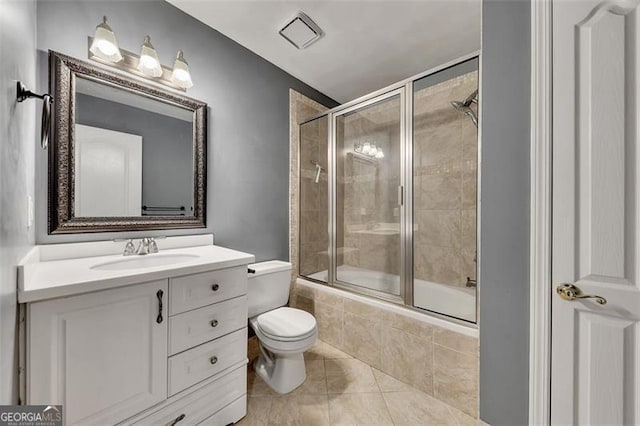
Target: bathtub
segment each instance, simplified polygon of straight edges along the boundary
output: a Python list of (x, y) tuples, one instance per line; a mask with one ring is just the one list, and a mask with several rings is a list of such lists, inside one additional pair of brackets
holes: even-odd
[[(419, 280), (414, 280), (414, 306), (420, 308), (472, 322), (476, 322), (476, 288), (459, 287)], [(400, 280), (398, 275), (375, 271), (348, 265), (342, 265), (337, 268), (337, 277), (339, 281), (374, 290), (400, 296)], [(328, 271), (325, 270), (308, 276), (316, 280), (328, 282)]]

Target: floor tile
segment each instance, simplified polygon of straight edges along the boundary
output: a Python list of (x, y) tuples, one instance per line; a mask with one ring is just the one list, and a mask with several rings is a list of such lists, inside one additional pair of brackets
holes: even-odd
[(371, 367), (363, 362), (356, 359), (325, 359), (325, 365), (327, 380), (327, 387), (328, 393), (365, 393), (380, 392), (379, 388), (377, 384)]
[(456, 426), (457, 422), (453, 417), (447, 405), (419, 391), (411, 392), (391, 392), (382, 394), (385, 400), (393, 421), (396, 426), (433, 425), (447, 425)]
[(269, 396), (249, 396), (247, 402), (247, 416), (242, 419), (237, 425), (244, 426), (263, 426), (268, 424), (269, 414), (273, 397)]
[(330, 425), (329, 417), (327, 395), (285, 395), (283, 396), (273, 397), (269, 416), (268, 425), (279, 426), (297, 425), (302, 426), (326, 426)]
[(352, 394), (337, 394), (329, 396), (329, 412), (331, 425), (393, 425), (393, 423), (385, 402), (380, 393), (354, 393)]

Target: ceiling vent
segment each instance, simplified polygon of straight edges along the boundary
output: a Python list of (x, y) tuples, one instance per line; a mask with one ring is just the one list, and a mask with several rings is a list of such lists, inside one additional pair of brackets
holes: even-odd
[(298, 49), (303, 49), (308, 47), (322, 37), (324, 33), (316, 23), (304, 13), (299, 12), (297, 16), (287, 23), (278, 33)]

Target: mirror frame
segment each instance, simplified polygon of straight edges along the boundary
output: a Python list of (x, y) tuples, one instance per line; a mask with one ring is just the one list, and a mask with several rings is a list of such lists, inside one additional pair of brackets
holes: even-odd
[[(201, 228), (205, 228), (206, 184), (207, 108), (206, 103), (193, 99), (172, 90), (149, 84), (138, 78), (110, 71), (99, 66), (64, 55), (54, 51), (49, 51), (49, 87), (53, 86), (54, 98), (53, 142), (49, 150), (48, 174), (49, 178), (48, 215), (48, 234), (90, 233), (101, 232)], [(75, 139), (75, 93), (76, 81), (78, 77), (109, 85), (193, 111), (194, 180), (194, 208), (192, 216), (74, 217), (75, 195), (75, 169), (74, 165)]]

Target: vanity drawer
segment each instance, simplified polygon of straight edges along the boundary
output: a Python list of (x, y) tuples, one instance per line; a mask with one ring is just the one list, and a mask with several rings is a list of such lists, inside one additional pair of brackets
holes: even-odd
[(247, 326), (247, 296), (241, 296), (236, 298), (173, 316), (169, 318), (169, 354), (172, 355), (209, 341)]
[(168, 359), (169, 395), (173, 395), (187, 388), (192, 385), (220, 372), (236, 363), (246, 360), (247, 342), (247, 327), (210, 342), (206, 343), (173, 356)]
[(243, 266), (178, 277), (170, 279), (169, 290), (170, 296), (169, 311), (170, 315), (174, 315), (187, 311), (219, 302), (246, 294), (247, 290), (247, 273), (246, 266)]
[[(132, 423), (136, 425), (169, 425), (182, 418), (176, 425), (194, 425), (202, 422), (206, 419), (214, 417), (224, 408), (246, 395), (246, 375), (247, 367), (243, 366), (232, 371), (209, 384), (191, 393), (150, 415)], [(203, 423), (210, 425), (216, 423), (207, 421)]]

